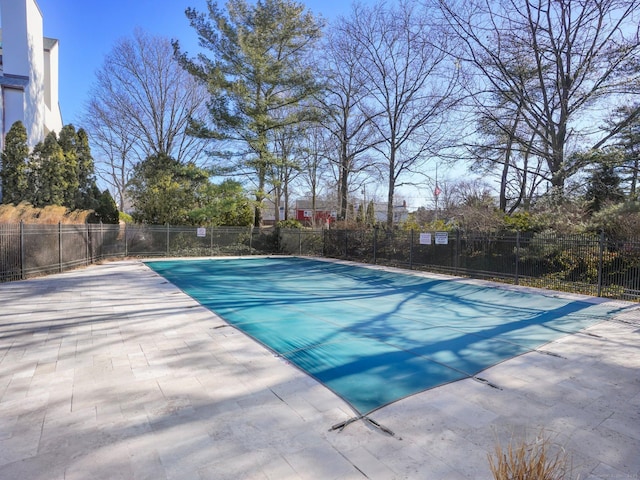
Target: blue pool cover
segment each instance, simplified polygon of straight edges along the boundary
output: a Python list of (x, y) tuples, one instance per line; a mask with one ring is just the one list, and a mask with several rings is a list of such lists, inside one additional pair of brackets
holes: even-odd
[(407, 396), (463, 378), (473, 377), (484, 369), (510, 358), (531, 351), (557, 338), (576, 332), (613, 315), (619, 306), (597, 299), (576, 300), (471, 282), (463, 279), (432, 278), (323, 261), (293, 258), (259, 258), (149, 261), (147, 265), (229, 323), (257, 340), (327, 386), (363, 415)]

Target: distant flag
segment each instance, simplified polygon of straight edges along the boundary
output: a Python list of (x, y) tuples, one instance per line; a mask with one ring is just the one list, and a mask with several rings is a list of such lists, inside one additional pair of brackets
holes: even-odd
[(442, 192), (439, 186), (436, 183), (436, 186), (434, 190), (434, 194), (436, 197), (439, 196)]

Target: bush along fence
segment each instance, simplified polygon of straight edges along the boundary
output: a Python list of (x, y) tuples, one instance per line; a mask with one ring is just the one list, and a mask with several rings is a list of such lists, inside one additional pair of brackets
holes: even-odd
[(135, 225), (38, 225), (22, 224), (0, 225), (0, 282), (19, 280), (38, 275), (54, 273), (112, 258), (165, 256), (172, 257), (260, 255), (270, 254), (320, 256), (486, 279), (626, 300), (640, 301), (640, 239), (609, 238), (604, 235), (559, 235), (544, 233), (503, 233), (387, 231), (380, 229), (358, 230), (318, 230), (234, 227), (194, 227)]

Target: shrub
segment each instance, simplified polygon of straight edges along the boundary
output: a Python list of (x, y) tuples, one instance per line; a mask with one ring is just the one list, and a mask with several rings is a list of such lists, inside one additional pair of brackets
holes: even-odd
[(589, 215), (585, 207), (581, 202), (568, 199), (563, 199), (559, 200), (549, 196), (538, 202), (530, 211), (530, 231), (553, 231), (557, 234), (566, 234), (585, 233)]
[(532, 217), (529, 212), (517, 212), (510, 215), (506, 215), (504, 219), (505, 226), (508, 230), (517, 231), (532, 231), (535, 229)]
[(298, 229), (302, 228), (302, 225), (300, 221), (293, 219), (289, 219), (287, 220), (282, 220), (277, 223), (277, 227), (279, 228), (286, 229)]
[(561, 480), (570, 477), (570, 463), (567, 452), (562, 447), (554, 444), (542, 431), (534, 440), (529, 442), (522, 440), (510, 442), (505, 451), (500, 444), (496, 444), (494, 455), (488, 454), (489, 465), (495, 480)]
[(119, 220), (126, 223), (130, 224), (134, 223), (134, 220), (132, 216), (124, 212), (120, 211), (119, 214)]
[(592, 218), (589, 226), (592, 231), (604, 231), (607, 237), (616, 239), (621, 238), (631, 238), (638, 235), (640, 231), (640, 202), (636, 201), (625, 202), (625, 203), (610, 205), (603, 208), (594, 214)]

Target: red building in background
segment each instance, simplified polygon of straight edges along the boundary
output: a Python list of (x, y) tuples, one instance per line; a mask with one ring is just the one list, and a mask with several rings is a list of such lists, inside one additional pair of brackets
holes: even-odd
[(312, 202), (306, 199), (296, 200), (296, 220), (300, 221), (303, 225), (311, 227), (317, 227), (326, 226), (337, 220), (337, 207), (323, 202), (316, 202), (315, 209), (312, 206)]

